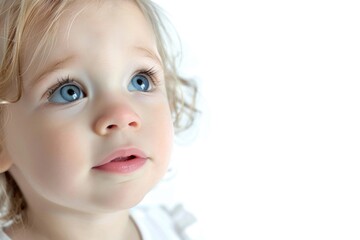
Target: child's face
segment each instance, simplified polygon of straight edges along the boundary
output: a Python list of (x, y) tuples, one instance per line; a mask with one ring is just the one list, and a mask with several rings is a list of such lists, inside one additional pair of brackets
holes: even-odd
[[(30, 207), (44, 209), (54, 207), (65, 209), (98, 212), (106, 212), (128, 208), (137, 203), (156, 184), (166, 171), (171, 151), (173, 132), (171, 116), (166, 92), (164, 75), (156, 46), (155, 36), (149, 24), (135, 4), (130, 1), (107, 1), (103, 4), (81, 1), (71, 6), (60, 18), (60, 28), (56, 34), (56, 41), (45, 62), (39, 56), (26, 71), (36, 42), (30, 39), (22, 63), (24, 91), (21, 101), (9, 106), (11, 117), (5, 128), (5, 153), (2, 157), (12, 162), (10, 171), (20, 186)], [(129, 173), (112, 173), (92, 168), (98, 165), (110, 154), (122, 147), (135, 147), (143, 151), (149, 158), (141, 168)], [(58, 80), (69, 78), (73, 80), (49, 94), (48, 89), (58, 85)], [(152, 77), (158, 83), (154, 84), (144, 72), (150, 69), (157, 73)]]

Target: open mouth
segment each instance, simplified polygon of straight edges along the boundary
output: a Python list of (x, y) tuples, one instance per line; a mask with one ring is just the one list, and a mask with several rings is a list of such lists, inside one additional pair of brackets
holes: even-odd
[(138, 158), (134, 155), (129, 155), (131, 156), (124, 157), (120, 157), (116, 158), (110, 162), (115, 162), (128, 161), (132, 160), (136, 158)]
[(127, 174), (132, 172), (142, 167), (146, 163), (149, 158), (144, 152), (137, 148), (122, 148), (115, 151), (107, 157), (97, 165), (93, 167), (93, 169), (100, 170), (107, 172), (114, 172), (123, 174)]

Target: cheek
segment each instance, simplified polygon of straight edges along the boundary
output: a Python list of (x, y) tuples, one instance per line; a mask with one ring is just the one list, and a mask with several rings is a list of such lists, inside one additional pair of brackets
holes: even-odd
[(79, 176), (89, 164), (84, 160), (89, 156), (85, 156), (87, 151), (81, 151), (85, 143), (81, 140), (81, 129), (75, 128), (76, 124), (72, 123), (65, 125), (57, 126), (49, 119), (45, 121), (30, 122), (15, 130), (22, 135), (10, 134), (13, 136), (11, 140), (12, 144), (11, 155), (16, 166), (21, 172), (21, 178), (32, 184), (34, 188), (41, 188), (41, 191), (51, 191), (52, 187), (61, 190), (58, 192), (69, 191), (74, 187), (74, 178)]
[(87, 163), (83, 160), (88, 156), (84, 156), (85, 151), (81, 150), (85, 143), (81, 137), (85, 134), (75, 128), (61, 128), (59, 129), (53, 129), (46, 131), (40, 132), (39, 137), (37, 143), (33, 145), (35, 159), (40, 165), (44, 162), (46, 167), (53, 172), (57, 172), (61, 173), (66, 171), (70, 174), (83, 165)]
[(154, 153), (158, 158), (162, 165), (163, 171), (166, 171), (168, 163), (170, 159), (173, 142), (174, 132), (172, 120), (170, 110), (167, 104), (162, 104), (155, 107), (152, 112), (148, 112), (148, 119), (150, 119), (150, 125), (144, 129), (150, 137), (149, 138), (149, 142), (152, 144), (151, 149), (153, 149)]

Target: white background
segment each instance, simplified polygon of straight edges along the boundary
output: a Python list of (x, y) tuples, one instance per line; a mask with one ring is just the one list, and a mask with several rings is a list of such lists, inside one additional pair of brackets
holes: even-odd
[(198, 225), (203, 236), (197, 239), (217, 240), (236, 239), (360, 239), (360, 79), (360, 12), (359, 1), (336, 0), (269, 1), (261, 0), (241, 1), (181, 0), (157, 0), (164, 9), (181, 37), (184, 50), (183, 73), (198, 80), (200, 87), (200, 107), (203, 112), (195, 129), (175, 145), (173, 160), (178, 173), (173, 188), (175, 199), (179, 199), (198, 217)]

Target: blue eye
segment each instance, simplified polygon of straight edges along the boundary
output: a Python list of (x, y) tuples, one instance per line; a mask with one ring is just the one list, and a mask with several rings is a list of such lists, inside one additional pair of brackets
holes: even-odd
[(151, 88), (150, 82), (146, 76), (145, 75), (137, 74), (132, 78), (130, 84), (129, 82), (128, 90), (131, 91), (138, 91), (147, 92), (152, 89)]
[(55, 90), (54, 91), (49, 98), (49, 102), (56, 103), (67, 103), (76, 101), (82, 98), (84, 98), (84, 94), (82, 90), (76, 85), (72, 84), (67, 84), (59, 87)]

